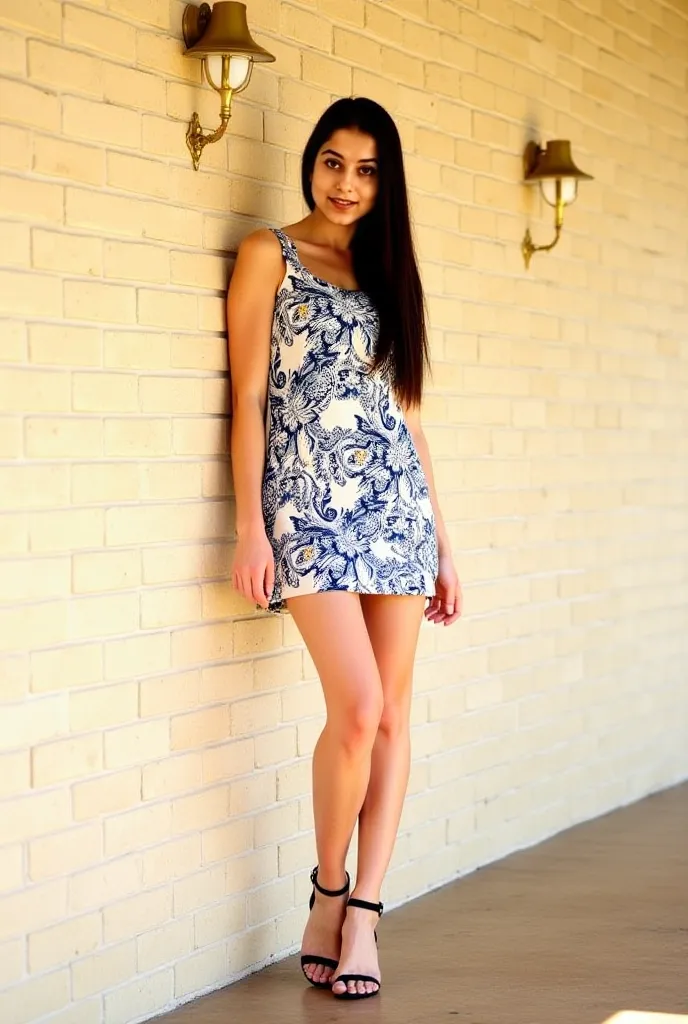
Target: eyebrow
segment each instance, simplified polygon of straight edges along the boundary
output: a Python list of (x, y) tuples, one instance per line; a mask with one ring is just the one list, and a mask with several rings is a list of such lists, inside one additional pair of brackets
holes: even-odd
[[(327, 149), (323, 151), (323, 155), (327, 154), (331, 154), (342, 160), (344, 159), (343, 155), (332, 149)], [(377, 158), (365, 158), (358, 161), (358, 163), (378, 163)]]

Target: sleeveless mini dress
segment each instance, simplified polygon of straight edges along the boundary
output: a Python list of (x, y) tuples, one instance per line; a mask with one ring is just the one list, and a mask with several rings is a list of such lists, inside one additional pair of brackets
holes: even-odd
[(275, 563), (275, 584), (269, 603), (270, 612), (286, 611), (285, 598), (334, 590), (383, 595), (434, 595), (438, 564), (435, 519), (423, 467), (386, 372), (371, 369), (380, 320), (375, 307), (364, 291), (341, 288), (316, 276), (301, 264), (294, 241), (281, 230), (272, 229), (281, 244), (286, 270), (277, 293), (272, 327), (266, 420), (266, 459), (262, 485), (262, 507), (267, 536), (271, 541)]

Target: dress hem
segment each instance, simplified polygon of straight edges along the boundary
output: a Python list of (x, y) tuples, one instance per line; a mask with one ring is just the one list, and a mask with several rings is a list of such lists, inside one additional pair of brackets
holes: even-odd
[(301, 596), (311, 596), (317, 594), (332, 592), (352, 593), (370, 596), (397, 596), (402, 597), (407, 596), (422, 597), (426, 600), (432, 599), (436, 592), (433, 587), (431, 593), (427, 590), (420, 592), (415, 591), (383, 590), (365, 590), (352, 587), (344, 587), (330, 586), (307, 592), (290, 594), (280, 599), (276, 602), (271, 602), (266, 610), (257, 604), (256, 606), (259, 610), (274, 614), (288, 614), (289, 610), (286, 603), (289, 598)]

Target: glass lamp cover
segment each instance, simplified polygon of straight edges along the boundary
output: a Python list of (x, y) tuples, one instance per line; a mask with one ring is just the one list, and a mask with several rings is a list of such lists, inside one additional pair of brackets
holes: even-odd
[[(250, 69), (250, 59), (243, 56), (229, 55), (229, 86), (234, 91), (239, 90), (246, 80)], [(221, 89), (223, 55), (219, 54), (205, 56), (204, 64), (209, 84), (216, 90)]]
[(543, 196), (547, 203), (552, 206), (556, 206), (557, 196), (557, 182), (561, 181), (561, 195), (564, 205), (568, 205), (575, 200), (577, 193), (577, 179), (570, 177), (558, 179), (554, 178), (540, 179), (540, 185)]

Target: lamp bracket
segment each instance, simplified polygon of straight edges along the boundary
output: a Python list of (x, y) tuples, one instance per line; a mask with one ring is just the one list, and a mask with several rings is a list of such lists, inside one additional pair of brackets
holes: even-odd
[(201, 38), (205, 32), (210, 20), (212, 11), (209, 3), (203, 3), (199, 6), (189, 3), (186, 7), (183, 16), (182, 30), (184, 39), (187, 49), (195, 45)]
[(198, 113), (194, 112), (186, 133), (186, 142), (192, 157), (194, 168), (197, 172), (204, 147), (208, 144), (217, 142), (222, 138), (226, 131), (231, 114), (223, 112), (220, 124), (216, 130), (207, 134), (203, 132)]

